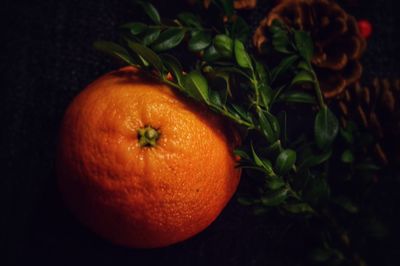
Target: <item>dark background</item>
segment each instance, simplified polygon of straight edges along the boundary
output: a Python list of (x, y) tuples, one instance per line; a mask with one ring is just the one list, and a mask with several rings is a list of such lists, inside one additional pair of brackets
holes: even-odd
[[(113, 39), (115, 26), (128, 21), (134, 21), (142, 19), (129, 0), (64, 0), (2, 1), (1, 8), (2, 29), (0, 33), (2, 37), (0, 64), (1, 81), (0, 85), (1, 145), (0, 160), (3, 164), (0, 181), (2, 209), (1, 221), (5, 223), (1, 228), (1, 239), (4, 245), (6, 265), (78, 265), (86, 263), (92, 265), (301, 265), (307, 248), (307, 233), (295, 229), (297, 221), (286, 219), (275, 214), (265, 217), (256, 217), (234, 201), (227, 207), (217, 221), (199, 235), (187, 241), (167, 248), (151, 250), (132, 250), (112, 245), (90, 233), (73, 219), (63, 205), (58, 196), (55, 184), (54, 163), (58, 129), (64, 111), (74, 96), (92, 80), (115, 67), (110, 60), (92, 50), (92, 43), (99, 39)], [(374, 76), (393, 78), (399, 78), (399, 14), (394, 0), (381, 1), (358, 1), (361, 5), (353, 6), (347, 1), (341, 1), (347, 10), (358, 18), (368, 19), (374, 27), (374, 32), (368, 43), (368, 49), (362, 60), (365, 68), (363, 79), (368, 80)], [(186, 6), (178, 1), (160, 1), (156, 5), (164, 16), (171, 17)], [(259, 10), (243, 12), (252, 26), (256, 26), (273, 1), (261, 1)]]

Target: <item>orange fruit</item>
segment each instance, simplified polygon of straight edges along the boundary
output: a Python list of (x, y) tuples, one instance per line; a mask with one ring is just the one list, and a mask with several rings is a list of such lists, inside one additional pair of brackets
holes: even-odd
[(236, 159), (232, 152), (237, 139), (221, 117), (215, 115), (199, 104), (177, 94), (170, 87), (141, 76), (140, 71), (132, 67), (127, 67), (107, 74), (92, 83), (75, 98), (67, 110), (61, 126), (57, 163), (58, 179), (59, 188), (67, 206), (80, 221), (97, 234), (119, 245), (140, 248), (162, 247), (184, 240), (200, 232), (215, 220), (236, 190), (240, 177), (240, 170), (235, 167)]

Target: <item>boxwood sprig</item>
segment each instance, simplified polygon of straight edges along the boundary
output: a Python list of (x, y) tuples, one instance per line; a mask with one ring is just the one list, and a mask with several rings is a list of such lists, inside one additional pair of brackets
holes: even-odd
[[(97, 49), (112, 55), (127, 64), (141, 69), (154, 78), (175, 88), (187, 96), (207, 106), (214, 111), (226, 117), (244, 129), (249, 139), (244, 141), (245, 145), (235, 151), (242, 159), (238, 166), (260, 171), (265, 181), (260, 198), (252, 203), (266, 207), (277, 206), (283, 210), (295, 213), (311, 213), (313, 209), (301, 196), (304, 188), (295, 186), (292, 181), (318, 165), (329, 160), (331, 146), (338, 132), (338, 123), (336, 118), (324, 103), (316, 75), (310, 64), (313, 52), (312, 41), (306, 32), (290, 29), (278, 21), (274, 22), (270, 28), (274, 50), (284, 55), (281, 61), (270, 72), (266, 65), (256, 60), (243, 42), (243, 32), (238, 36), (237, 23), (243, 25), (244, 20), (238, 17), (229, 20), (222, 29), (208, 29), (204, 27), (201, 19), (194, 14), (186, 12), (180, 14), (169, 24), (163, 23), (156, 8), (148, 2), (137, 1), (154, 24), (148, 25), (141, 22), (132, 22), (120, 26), (123, 41), (119, 43), (100, 41), (94, 44)], [(290, 147), (290, 141), (282, 141), (282, 136), (287, 136), (286, 125), (280, 121), (273, 109), (275, 105), (280, 103), (293, 104), (313, 104), (318, 103), (320, 110), (316, 115), (314, 126), (314, 138), (306, 149), (308, 153), (298, 156), (299, 150), (284, 147), (283, 143)], [(185, 41), (187, 50), (196, 53), (197, 61), (194, 65), (184, 67), (177, 58), (166, 52), (174, 50)], [(308, 82), (314, 87), (315, 96), (294, 87)], [(277, 83), (285, 75), (285, 83)], [(230, 18), (233, 11), (229, 8)], [(299, 146), (304, 149), (304, 144)]]

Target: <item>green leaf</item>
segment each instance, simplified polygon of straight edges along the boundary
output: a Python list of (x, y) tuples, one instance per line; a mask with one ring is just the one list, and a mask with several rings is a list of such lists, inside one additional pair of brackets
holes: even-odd
[(197, 31), (199, 32), (194, 32), (193, 31), (192, 36), (188, 43), (188, 46), (191, 51), (198, 51), (202, 50), (206, 48), (210, 45), (211, 41), (211, 36), (210, 34), (203, 31)]
[(224, 13), (227, 17), (231, 17), (234, 11), (233, 5), (233, 1), (231, 0), (215, 0), (215, 2), (217, 5), (217, 6), (221, 8)]
[(156, 8), (150, 3), (146, 1), (136, 1), (136, 3), (140, 5), (144, 11), (149, 17), (151, 20), (157, 24), (159, 24), (161, 23), (161, 19), (159, 14)]
[(273, 94), (271, 87), (265, 82), (261, 84), (259, 88), (259, 92), (261, 97), (262, 105), (268, 110), (269, 110), (272, 97), (272, 92)]
[(254, 160), (254, 161), (257, 166), (264, 167), (264, 164), (260, 157), (257, 155), (252, 144), (251, 145), (251, 149)]
[(121, 25), (120, 28), (129, 30), (131, 34), (136, 35), (137, 35), (143, 32), (147, 29), (147, 25), (143, 23), (137, 22), (132, 22), (134, 23), (129, 23)]
[(299, 171), (301, 171), (307, 168), (315, 166), (320, 164), (326, 161), (330, 158), (332, 154), (332, 150), (329, 149), (320, 154), (315, 154), (309, 155), (305, 158), (304, 158), (299, 167)]
[(130, 65), (135, 65), (135, 63), (131, 56), (129, 54), (127, 50), (121, 46), (115, 43), (106, 41), (98, 41), (93, 44), (94, 48), (102, 52), (110, 55), (117, 58)]
[(239, 39), (240, 41), (244, 42), (249, 39), (248, 38), (248, 37), (251, 32), (251, 30), (249, 26), (243, 18), (239, 17), (237, 17), (232, 26), (231, 33), (231, 37), (235, 39)]
[(287, 150), (283, 150), (278, 156), (275, 163), (275, 168), (276, 172), (280, 175), (284, 175), (288, 173), (292, 168), (294, 165), (296, 161), (296, 153), (295, 151), (290, 149), (285, 149)]
[(240, 149), (236, 148), (238, 149), (236, 149), (233, 151), (235, 155), (239, 156), (242, 159), (251, 160), (250, 156), (248, 155), (247, 151)]
[(171, 49), (175, 47), (180, 44), (183, 39), (185, 35), (185, 30), (181, 29), (174, 28), (170, 28), (162, 32), (159, 37), (156, 43), (153, 44), (152, 47), (155, 51), (163, 51)]
[(178, 14), (178, 18), (184, 25), (198, 29), (202, 29), (203, 28), (200, 20), (195, 14), (188, 12), (185, 12)]
[(324, 175), (321, 175), (321, 176), (309, 178), (306, 186), (303, 191), (303, 198), (308, 202), (315, 205), (321, 202), (324, 202), (329, 199), (330, 195), (330, 189), (329, 184), (328, 184)]
[(234, 51), (236, 60), (239, 66), (243, 67), (244, 68), (252, 69), (253, 68), (251, 59), (245, 48), (243, 43), (240, 41), (236, 39), (234, 42)]
[(214, 45), (210, 45), (205, 51), (203, 57), (204, 60), (208, 62), (212, 62), (217, 60), (221, 58), (222, 56), (219, 54)]
[(276, 116), (272, 115), (270, 112), (266, 111), (265, 114), (268, 120), (269, 121), (272, 128), (274, 135), (274, 139), (276, 139), (272, 142), (274, 142), (279, 138), (280, 134), (280, 125), (278, 120)]
[(272, 43), (273, 47), (276, 51), (281, 53), (288, 54), (292, 53), (291, 48), (289, 37), (287, 31), (282, 30), (280, 31), (274, 32), (272, 35)]
[(163, 64), (159, 56), (150, 49), (138, 43), (128, 41), (128, 47), (138, 55), (140, 56), (160, 72), (162, 72), (163, 66)]
[(271, 177), (267, 178), (266, 183), (267, 187), (272, 190), (276, 190), (282, 188), (285, 184), (285, 182), (282, 177), (276, 176), (275, 177)]
[(296, 46), (300, 54), (307, 62), (311, 62), (313, 55), (313, 42), (310, 36), (307, 32), (301, 31), (294, 31), (294, 38)]
[(220, 55), (227, 58), (231, 58), (233, 54), (233, 40), (228, 36), (224, 34), (219, 34), (214, 37), (214, 41), (213, 41), (215, 49), (217, 50)]
[(314, 79), (311, 73), (307, 71), (301, 71), (299, 72), (298, 72), (292, 81), (292, 86), (298, 84), (310, 82), (310, 83), (314, 83)]
[(219, 67), (214, 69), (216, 69), (216, 71), (221, 72), (233, 73), (241, 75), (244, 77), (246, 77), (248, 79), (252, 78), (246, 73), (240, 69), (235, 67)]
[(335, 198), (332, 201), (345, 210), (350, 213), (357, 213), (359, 210), (357, 206), (347, 197), (343, 196), (339, 196)]
[(188, 94), (192, 97), (199, 100), (202, 100), (207, 103), (209, 102), (209, 91), (208, 84), (206, 79), (199, 71), (195, 70), (184, 76), (184, 87)]
[(298, 55), (291, 55), (286, 57), (279, 63), (279, 65), (278, 66), (274, 68), (271, 72), (271, 80), (273, 81), (275, 80), (282, 75), (287, 73), (287, 72), (295, 63), (299, 58)]
[(239, 115), (239, 117), (240, 117), (245, 120), (248, 121), (250, 120), (249, 114), (240, 106), (232, 103), (232, 104), (229, 105), (232, 107), (233, 111), (232, 113), (235, 113)]
[(271, 124), (271, 123), (266, 116), (266, 112), (260, 111), (262, 112), (258, 112), (260, 128), (266, 138), (269, 143), (274, 143), (277, 139), (277, 135), (275, 131), (274, 133), (273, 127)]
[(303, 70), (310, 72), (312, 71), (312, 68), (310, 63), (308, 63), (303, 60), (302, 60), (298, 63), (297, 68)]
[[(224, 104), (225, 106), (228, 96), (232, 96), (231, 86), (231, 82), (230, 80), (231, 76), (229, 72), (227, 72), (215, 70), (215, 77), (223, 80), (225, 87), (219, 91), (223, 92), (221, 94), (221, 95)], [(219, 85), (218, 86), (219, 88)]]
[(265, 159), (261, 159), (257, 154), (254, 149), (253, 145), (251, 143), (250, 147), (251, 146), (252, 155), (254, 160), (255, 165), (261, 167), (264, 172), (270, 177), (272, 177), (276, 176), (272, 168), (272, 166), (271, 162)]
[(297, 91), (287, 91), (280, 94), (278, 98), (279, 101), (293, 103), (315, 104), (316, 104), (316, 100), (314, 96), (302, 91), (295, 90)]
[(261, 203), (265, 206), (271, 207), (273, 206), (277, 206), (281, 204), (287, 199), (288, 195), (288, 190), (285, 186), (277, 191), (271, 191), (261, 198)]
[(339, 133), (340, 131), (340, 135), (347, 143), (348, 144), (353, 144), (354, 142), (353, 132), (351, 130), (340, 128)]
[(244, 206), (250, 206), (256, 204), (255, 200), (253, 199), (252, 199), (245, 197), (240, 197), (236, 200), (238, 200), (238, 203)]
[(354, 157), (352, 152), (350, 152), (352, 151), (348, 149), (344, 151), (341, 156), (341, 161), (348, 164), (352, 163), (354, 161)]
[(276, 19), (273, 20), (270, 27), (269, 26), (269, 31), (273, 34), (278, 32), (281, 31), (285, 31), (287, 27), (286, 26), (281, 20), (276, 18)]
[(259, 86), (258, 90), (260, 94), (262, 103), (263, 106), (268, 110), (270, 106), (270, 104), (272, 97), (272, 93), (273, 93), (271, 88), (269, 85), (269, 78), (266, 71), (264, 67), (260, 62), (256, 61), (255, 60), (255, 64), (257, 77), (259, 81)]
[(262, 149), (263, 153), (267, 155), (267, 156), (274, 157), (274, 158), (278, 156), (282, 150), (282, 147), (281, 142), (282, 141), (278, 140), (277, 141), (273, 143), (269, 146), (266, 148), (264, 148)]
[(263, 64), (262, 65), (259, 61), (255, 61), (256, 73), (257, 76), (259, 81), (263, 83), (265, 83), (269, 81), (269, 77), (267, 72)]
[(322, 150), (324, 150), (330, 146), (336, 137), (339, 129), (339, 124), (337, 119), (327, 106), (324, 106), (318, 113), (315, 120), (314, 129), (315, 138), (317, 146)]
[(160, 35), (161, 31), (160, 29), (150, 29), (146, 31), (145, 34), (142, 39), (142, 43), (146, 46), (148, 46), (152, 44), (157, 40)]
[(161, 58), (168, 71), (171, 73), (177, 82), (178, 84), (182, 85), (183, 83), (183, 70), (182, 66), (178, 60), (173, 56), (168, 54), (167, 54), (160, 55)]
[(314, 210), (306, 203), (296, 203), (292, 204), (288, 204), (283, 206), (284, 209), (290, 213), (297, 214), (307, 214), (314, 213)]
[(223, 105), (220, 94), (217, 92), (219, 91), (211, 90), (210, 89), (209, 94), (210, 102), (219, 107), (222, 107)]

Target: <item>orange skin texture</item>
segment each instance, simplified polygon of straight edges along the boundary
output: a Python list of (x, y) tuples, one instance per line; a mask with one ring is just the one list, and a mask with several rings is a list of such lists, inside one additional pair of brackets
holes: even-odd
[[(184, 240), (200, 232), (215, 220), (235, 192), (240, 178), (240, 170), (234, 167), (238, 159), (231, 152), (238, 141), (221, 118), (200, 105), (178, 95), (169, 87), (146, 78), (134, 67), (127, 67), (107, 74), (92, 83), (76, 97), (68, 108), (61, 126), (57, 163), (59, 189), (67, 206), (78, 219), (94, 232), (116, 244), (136, 248), (150, 248), (167, 246)], [(160, 136), (155, 147), (141, 147), (138, 142), (137, 130), (149, 125), (159, 130)]]

